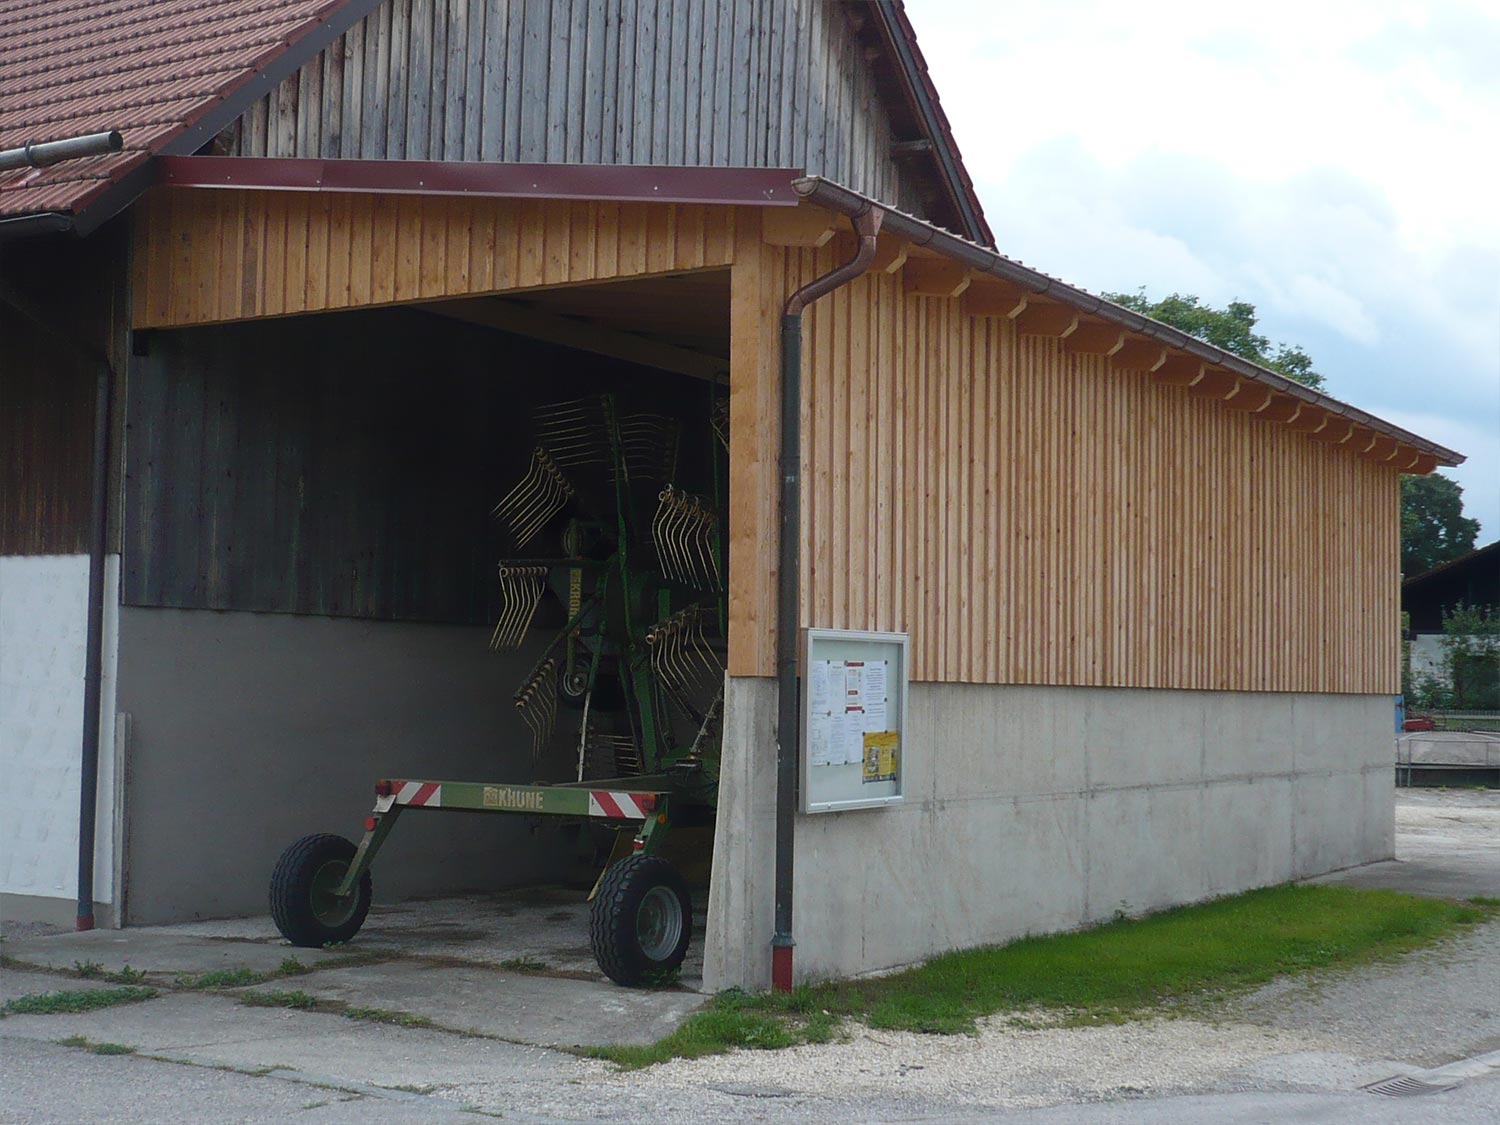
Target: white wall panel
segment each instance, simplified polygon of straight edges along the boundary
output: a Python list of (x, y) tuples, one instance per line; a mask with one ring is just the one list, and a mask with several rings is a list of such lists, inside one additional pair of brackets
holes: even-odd
[[(0, 557), (0, 778), (0, 893), (73, 899), (77, 890), (77, 857), (89, 559), (84, 555)], [(112, 902), (115, 756), (113, 698), (118, 556), (111, 556), (106, 577), (106, 604), (112, 608), (105, 621), (106, 672), (103, 687), (97, 840), (95, 899), (102, 903)]]

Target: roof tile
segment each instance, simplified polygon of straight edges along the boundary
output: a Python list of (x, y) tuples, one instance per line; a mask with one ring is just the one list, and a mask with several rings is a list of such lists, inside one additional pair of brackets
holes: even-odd
[(0, 217), (48, 211), (79, 211), (102, 191), (165, 146), (241, 84), (328, 18), (346, 0), (0, 0), (0, 148), (112, 129), (123, 132), (126, 148), (118, 154), (0, 173)]

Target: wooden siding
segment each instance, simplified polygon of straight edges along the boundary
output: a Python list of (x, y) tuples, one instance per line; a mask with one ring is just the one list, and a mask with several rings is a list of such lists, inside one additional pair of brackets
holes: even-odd
[(91, 513), (91, 465), (96, 386), (95, 370), (67, 353), (0, 302), (0, 340), (5, 354), (0, 368), (0, 482), (0, 555), (78, 554), (88, 551)]
[(165, 327), (388, 304), (722, 267), (732, 260), (736, 211), (699, 205), (610, 203), (157, 189), (138, 205), (132, 293), (134, 327)]
[[(909, 630), (920, 680), (1251, 690), (1382, 692), (1397, 690), (1398, 471), (1144, 376), (1114, 372), (1103, 358), (1069, 353), (1051, 338), (1018, 335), (1008, 319), (965, 315), (960, 299), (909, 295), (900, 273), (874, 273), (816, 304), (805, 320), (804, 624)], [(191, 324), (731, 265), (731, 673), (773, 674), (778, 328), (785, 295), (845, 253), (837, 240), (817, 250), (765, 246), (754, 209), (188, 191), (153, 193), (138, 227), (135, 282), (137, 325)]]
[[(126, 605), (294, 613), (474, 625), (491, 624), (500, 610), (494, 563), (516, 550), (489, 509), (526, 471), (532, 446), (530, 418), (536, 404), (611, 389), (625, 409), (656, 408), (662, 398), (701, 418), (706, 384), (426, 314), (401, 310), (211, 326), (151, 334), (148, 353), (132, 363), (126, 494), (127, 515), (122, 588)], [(684, 486), (700, 487), (703, 436), (684, 450)]]
[[(0, 285), (20, 295), (29, 315), (22, 315), (0, 301), (0, 556), (85, 553), (90, 540), (93, 438), (100, 357), (107, 355), (116, 371), (124, 371), (124, 230), (112, 223), (87, 240), (38, 239), (9, 242), (0, 255)], [(118, 510), (111, 503), (110, 550), (114, 549)], [(119, 451), (121, 431), (116, 427), (113, 449)]]
[[(1017, 335), (1012, 321), (965, 316), (958, 300), (906, 295), (900, 275), (875, 273), (815, 304), (804, 322), (803, 624), (911, 632), (914, 677), (934, 681), (1276, 691), (1393, 692), (1397, 690), (1398, 472), (1133, 373), (1112, 373), (1103, 357), (1066, 355), (1056, 339)], [(833, 265), (839, 250), (757, 250), (743, 231), (734, 282), (734, 474), (731, 512), (732, 674), (769, 676), (774, 672), (776, 314), (786, 293)]]
[(220, 143), (225, 152), (248, 156), (775, 167), (801, 167), (918, 214), (923, 204), (905, 168), (890, 156), (892, 129), (840, 4), (806, 0), (389, 0), (252, 108)]

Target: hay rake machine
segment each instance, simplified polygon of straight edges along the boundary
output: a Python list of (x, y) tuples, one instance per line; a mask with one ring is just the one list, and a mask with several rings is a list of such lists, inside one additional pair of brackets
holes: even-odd
[(371, 899), (371, 865), (400, 817), (413, 810), (462, 810), (568, 818), (614, 829), (614, 846), (591, 895), (590, 942), (602, 970), (617, 983), (634, 984), (680, 966), (691, 937), (692, 903), (684, 876), (659, 852), (672, 826), (710, 824), (716, 799), (723, 705), (725, 613), (721, 463), (727, 452), (727, 403), (716, 387), (709, 407), (711, 494), (705, 498), (676, 486), (682, 424), (668, 415), (621, 412), (612, 396), (595, 396), (541, 407), (534, 415), (536, 445), (521, 479), (492, 511), (519, 551), (557, 531), (556, 554), (500, 561), (498, 615), (489, 646), (496, 651), (520, 649), (533, 631), (539, 606), (550, 593), (564, 608), (566, 623), (549, 637), (513, 694), (515, 709), (529, 732), (533, 777), (546, 761), (569, 774), (564, 780), (527, 782), (382, 779), (360, 843), (324, 833), (301, 838), (282, 853), (269, 886), (272, 914), (284, 938), (301, 947), (348, 940), (362, 927)]

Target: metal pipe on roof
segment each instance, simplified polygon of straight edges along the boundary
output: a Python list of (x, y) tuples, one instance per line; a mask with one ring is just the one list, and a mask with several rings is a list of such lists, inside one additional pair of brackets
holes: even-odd
[(29, 142), (18, 148), (0, 150), (0, 172), (26, 167), (41, 168), (69, 160), (118, 152), (124, 148), (123, 135), (117, 130), (102, 132), (43, 142)]
[(793, 190), (805, 201), (854, 217), (874, 210), (883, 213), (884, 228), (915, 245), (931, 248), (978, 271), (991, 274), (1039, 296), (1050, 297), (1166, 346), (1187, 352), (1204, 363), (1220, 367), (1393, 438), (1433, 456), (1446, 465), (1461, 464), (1464, 456), (1279, 374), (1207, 344), (1187, 334), (1046, 275), (907, 214), (887, 208), (865, 196), (819, 177), (803, 177), (793, 182)]
[(800, 524), (801, 446), (800, 438), (802, 313), (810, 304), (866, 272), (874, 260), (883, 213), (868, 209), (850, 217), (860, 244), (854, 258), (803, 286), (790, 295), (784, 308), (781, 331), (779, 554), (777, 581), (777, 773), (774, 881), (775, 931), (772, 940), (772, 985), (777, 991), (790, 992), (793, 986), (793, 879), (797, 777), (800, 760), (800, 708), (798, 675), (801, 529)]

